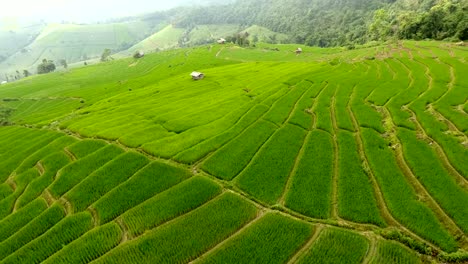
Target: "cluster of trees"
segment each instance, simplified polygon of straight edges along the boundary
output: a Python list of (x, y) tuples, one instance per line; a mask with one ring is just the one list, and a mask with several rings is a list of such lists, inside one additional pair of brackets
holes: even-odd
[(440, 0), (434, 5), (427, 9), (422, 9), (414, 6), (402, 7), (400, 2), (387, 11), (387, 22), (390, 26), (395, 28), (393, 34), (400, 39), (414, 39), (418, 40), (423, 39), (450, 40), (468, 40), (468, 0)]
[(51, 60), (43, 59), (42, 63), (38, 65), (37, 69), (37, 73), (39, 74), (43, 74), (52, 72), (56, 70), (56, 67), (55, 63)]
[(225, 38), (228, 43), (230, 43), (228, 42), (234, 43), (240, 46), (249, 46), (250, 44), (249, 38), (250, 34), (247, 32), (243, 32), (245, 33), (240, 33), (234, 34)]
[(410, 39), (467, 40), (468, 31), (468, 0), (288, 0), (238, 0), (232, 4), (206, 7), (180, 9), (178, 14), (174, 15), (173, 22), (176, 26), (185, 27), (200, 24), (237, 24), (247, 26), (256, 24), (290, 36), (290, 42), (322, 47), (333, 46), (342, 46), (356, 44), (362, 44), (372, 40), (381, 40), (389, 38)]
[(112, 51), (110, 49), (106, 48), (103, 52), (101, 56), (101, 62), (105, 62), (110, 60), (114, 58), (111, 57)]

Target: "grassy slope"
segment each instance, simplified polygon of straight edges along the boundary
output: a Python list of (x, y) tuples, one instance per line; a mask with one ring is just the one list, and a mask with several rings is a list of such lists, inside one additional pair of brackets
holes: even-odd
[[(269, 259), (265, 252), (276, 252), (283, 258), (308, 262), (312, 259), (327, 259), (364, 261), (416, 261), (416, 256), (397, 243), (385, 248), (373, 230), (386, 230), (368, 219), (339, 219), (341, 198), (339, 174), (316, 179), (327, 189), (300, 188), (300, 182), (313, 183), (307, 164), (318, 169), (315, 136), (319, 133), (334, 141), (342, 127), (340, 114), (349, 115), (355, 137), (349, 136), (352, 146), (354, 169), (363, 171), (361, 180), (371, 182), (373, 192), (366, 192), (367, 197), (374, 195), (386, 224), (407, 234), (419, 234), (416, 240), (434, 244), (449, 252), (465, 246), (466, 236), (444, 220), (444, 211), (428, 206), (425, 194), (413, 194), (411, 182), (400, 173), (409, 196), (428, 212), (414, 225), (406, 222), (413, 214), (394, 204), (390, 198), (399, 196), (402, 190), (388, 189), (379, 172), (389, 170), (372, 157), (365, 157), (381, 150), (396, 160), (397, 156), (387, 145), (394, 146), (397, 134), (389, 125), (383, 110), (368, 100), (373, 91), (385, 91), (395, 71), (403, 71), (398, 62), (408, 63), (410, 55), (423, 63), (435, 63), (426, 49), (433, 50), (459, 72), (467, 64), (450, 61), (447, 43), (435, 43), (423, 49), (410, 41), (405, 49), (385, 46), (353, 50), (304, 48), (304, 54), (297, 56), (292, 52), (297, 46), (260, 44), (255, 50), (231, 46), (205, 46), (150, 54), (137, 61), (130, 58), (27, 79), (0, 87), (0, 112), (8, 122), (44, 128), (40, 130), (16, 126), (0, 127), (0, 166), (4, 182), (0, 183), (0, 225), (33, 227), (40, 226), (35, 233), (27, 237), (21, 229), (4, 233), (5, 261), (72, 259), (112, 262), (123, 257), (129, 262), (141, 262), (142, 258), (163, 261), (215, 260), (217, 256), (228, 256), (236, 263), (237, 251), (253, 259)], [(157, 157), (178, 157), (178, 153), (192, 149), (199, 162), (205, 156), (207, 163), (190, 166), (167, 159), (164, 166), (145, 165), (119, 145), (103, 146), (120, 138), (134, 138), (143, 149)], [(34, 203), (18, 204), (15, 200), (28, 201), (22, 192), (35, 179), (56, 173), (50, 164), (50, 157), (63, 157), (64, 153), (70, 160), (70, 164), (59, 170), (47, 190), (34, 202), (43, 204), (43, 211), (31, 212), (29, 225), (21, 214)], [(44, 133), (51, 129), (65, 130), (86, 137), (98, 137), (107, 141), (90, 141), (56, 149), (53, 142), (59, 133)], [(343, 142), (338, 141), (324, 153), (330, 164), (324, 168), (338, 174), (346, 172), (346, 162), (338, 162), (340, 153), (348, 151)], [(445, 157), (445, 144), (431, 147), (439, 148), (440, 170), (447, 170), (447, 177), (457, 178), (460, 192), (467, 192), (461, 181), (464, 176), (447, 169), (454, 157), (463, 158), (467, 150)], [(214, 166), (222, 167), (224, 160), (238, 164), (229, 177), (218, 176), (225, 179), (225, 189), (202, 171)], [(48, 220), (49, 210), (45, 202), (62, 205), (66, 211), (87, 212)], [(310, 228), (300, 236), (283, 236), (292, 228), (307, 224), (299, 219), (307, 216), (317, 225), (312, 233)], [(252, 202), (262, 203), (269, 210), (283, 211), (280, 220), (265, 224), (265, 219), (276, 219), (263, 214)], [(417, 144), (439, 140), (422, 134), (430, 122), (416, 123), (410, 120), (423, 140)], [(320, 198), (324, 214), (315, 214), (300, 208)], [(193, 82), (188, 74), (193, 70), (200, 70), (208, 75), (203, 81)], [(271, 130), (255, 142), (258, 124), (268, 124)], [(417, 116), (441, 123), (440, 119), (415, 107)], [(121, 160), (139, 165), (126, 172), (117, 169)], [(242, 151), (230, 152), (244, 144), (254, 145), (248, 155), (239, 155)], [(305, 114), (304, 124), (298, 127), (291, 118), (301, 112)], [(67, 175), (75, 175), (59, 193), (55, 191), (57, 183), (65, 181)], [(103, 158), (87, 170), (81, 163), (97, 157)], [(353, 233), (325, 226), (338, 224), (354, 229)], [(425, 234), (420, 230), (435, 230), (443, 234), (442, 238)], [(369, 130), (379, 138), (379, 144), (369, 144)], [(63, 231), (75, 221), (80, 222), (79, 230)], [(52, 246), (33, 252), (45, 240), (50, 240)], [(414, 72), (416, 78), (429, 79), (429, 72)], [(384, 212), (384, 206), (400, 223), (394, 224)], [(431, 176), (415, 168), (413, 173), (429, 180)], [(384, 54), (387, 59), (367, 60), (362, 58)], [(38, 157), (49, 149), (57, 151), (54, 156)], [(244, 251), (253, 246), (261, 253), (252, 255)], [(355, 121), (367, 120), (371, 115), (370, 128)], [(281, 241), (289, 241), (283, 252), (274, 249), (281, 246)], [(188, 238), (182, 243), (175, 243), (181, 233)], [(357, 251), (344, 250), (347, 243), (354, 245)], [(454, 126), (447, 126), (445, 136), (450, 137)], [(320, 130), (324, 123), (329, 123), (334, 129)], [(413, 249), (423, 251), (420, 246), (406, 242)], [(92, 247), (99, 240), (106, 240), (99, 248)], [(146, 207), (159, 214), (155, 217), (147, 213)], [(400, 170), (403, 165), (394, 163), (393, 170)], [(459, 91), (447, 90), (447, 98)], [(113, 148), (116, 154), (102, 155)], [(249, 194), (239, 197), (240, 188)], [(70, 255), (70, 249), (76, 246), (79, 250)], [(395, 102), (391, 107), (405, 111)], [(273, 239), (278, 242), (265, 244), (264, 240)], [(429, 89), (420, 96), (432, 93), (435, 89)], [(280, 225), (283, 233), (279, 234), (275, 225)], [(398, 86), (399, 93), (409, 87)], [(175, 32), (166, 28), (168, 37)], [(338, 93), (348, 88), (346, 96)], [(405, 139), (404, 146), (409, 146), (410, 139)], [(465, 56), (466, 49), (456, 51)], [(356, 191), (354, 199), (362, 199)], [(437, 104), (444, 107), (444, 99)], [(120, 244), (131, 238), (131, 243)], [(291, 214), (300, 217), (291, 220)], [(413, 156), (405, 153), (406, 160)]]
[(29, 45), (25, 48), (27, 52), (17, 52), (12, 55), (0, 65), (0, 71), (10, 72), (17, 69), (21, 70), (26, 69), (35, 72), (37, 65), (45, 58), (58, 62), (59, 60), (64, 59), (70, 63), (100, 56), (103, 50), (107, 48), (114, 50), (118, 50), (127, 48), (137, 40), (141, 39), (150, 32), (147, 23), (136, 21), (134, 22), (107, 24), (85, 25), (61, 24), (52, 24), (43, 29), (40, 35)]

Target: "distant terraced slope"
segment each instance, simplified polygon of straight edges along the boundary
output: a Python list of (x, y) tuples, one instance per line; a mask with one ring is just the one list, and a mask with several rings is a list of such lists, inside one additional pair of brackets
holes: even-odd
[[(131, 22), (107, 24), (85, 25), (63, 24), (55, 24), (49, 25), (43, 29), (38, 36), (34, 35), (29, 41), (24, 49), (8, 55), (6, 60), (0, 63), (0, 71), (3, 73), (10, 73), (16, 70), (22, 71), (26, 69), (35, 74), (37, 65), (41, 63), (43, 59), (48, 59), (56, 62), (57, 67), (60, 66), (58, 62), (63, 59), (70, 63), (80, 61), (84, 61), (92, 58), (99, 57), (106, 48), (114, 50), (124, 50), (133, 45), (135, 41), (143, 39), (146, 35), (150, 34), (151, 30), (147, 24), (139, 21)], [(8, 39), (15, 39), (10, 34)]]
[[(140, 60), (126, 59), (28, 79), (0, 88), (0, 148), (0, 255), (1, 263), (283, 263), (417, 263), (430, 260), (441, 262), (466, 261), (468, 223), (467, 112), (468, 84), (462, 76), (468, 70), (466, 49), (439, 42), (406, 42), (395, 45), (353, 50), (304, 48), (304, 53), (297, 57), (291, 45), (266, 46), (256, 49), (244, 49), (233, 46), (215, 46), (169, 51), (148, 56)], [(191, 81), (189, 74), (192, 70), (203, 71), (207, 77), (201, 81)]]

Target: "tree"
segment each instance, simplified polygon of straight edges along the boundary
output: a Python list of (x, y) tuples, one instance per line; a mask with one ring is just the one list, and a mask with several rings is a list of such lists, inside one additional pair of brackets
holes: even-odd
[(101, 61), (103, 62), (108, 61), (111, 57), (110, 58), (111, 52), (111, 50), (106, 48), (106, 50), (105, 48), (101, 56)]
[(25, 69), (24, 71), (23, 69), (23, 73), (24, 77), (27, 77), (31, 75), (29, 71)]
[(42, 63), (38, 65), (37, 69), (37, 73), (39, 74), (43, 74), (55, 71), (56, 67), (53, 61), (51, 60), (43, 59)]
[(62, 65), (66, 70), (68, 67), (68, 65), (65, 59), (63, 59), (59, 61), (60, 65)]
[(369, 33), (372, 40), (385, 40), (390, 34), (391, 30), (391, 26), (389, 22), (389, 17), (387, 11), (384, 9), (380, 9), (374, 12), (373, 20), (369, 27)]

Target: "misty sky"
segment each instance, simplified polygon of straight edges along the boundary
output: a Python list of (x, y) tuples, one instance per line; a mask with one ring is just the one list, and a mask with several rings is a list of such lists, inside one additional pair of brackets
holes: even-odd
[(182, 3), (190, 3), (190, 0), (98, 0), (1, 0), (0, 11), (0, 20), (15, 18), (30, 19), (45, 19), (52, 22), (59, 22), (63, 20), (79, 22), (86, 22), (101, 21), (110, 18), (134, 15), (138, 14), (167, 9), (178, 5)]

